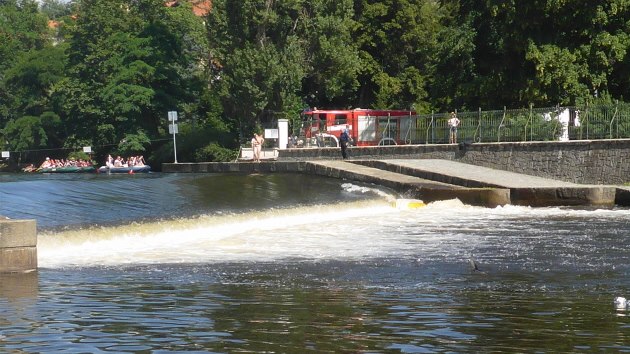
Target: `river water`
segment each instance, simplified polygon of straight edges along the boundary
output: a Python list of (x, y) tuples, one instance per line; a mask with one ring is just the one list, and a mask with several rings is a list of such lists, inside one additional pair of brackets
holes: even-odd
[[(492, 209), (468, 206), (456, 200), (437, 202), (420, 209), (406, 210), (393, 207), (394, 193), (371, 186), (354, 184), (347, 181), (296, 174), (153, 174), (139, 175), (0, 175), (0, 216), (37, 219), (39, 272), (23, 275), (0, 275), (0, 352), (96, 353), (101, 352), (314, 352), (561, 352), (630, 351), (630, 312), (613, 304), (615, 296), (630, 296), (630, 211), (622, 208), (600, 209), (538, 208), (507, 206)], [(472, 270), (471, 259), (477, 264), (479, 271)]]

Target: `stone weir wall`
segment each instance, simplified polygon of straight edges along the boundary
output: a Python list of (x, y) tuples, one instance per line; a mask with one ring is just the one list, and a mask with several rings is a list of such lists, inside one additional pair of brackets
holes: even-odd
[[(623, 184), (630, 181), (630, 139), (618, 139), (616, 140), (589, 140), (558, 142), (472, 143), (441, 145), (406, 145), (367, 147), (352, 147), (348, 149), (349, 159), (446, 159), (486, 167), (576, 183), (585, 184)], [(323, 159), (341, 159), (340, 148), (320, 148), (318, 149), (293, 149), (279, 150), (278, 161), (301, 161)]]

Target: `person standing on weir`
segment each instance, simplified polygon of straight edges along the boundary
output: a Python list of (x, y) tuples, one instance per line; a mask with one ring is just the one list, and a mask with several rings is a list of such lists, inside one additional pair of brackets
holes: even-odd
[(260, 134), (256, 133), (254, 133), (254, 137), (252, 138), (251, 142), (253, 153), (253, 161), (256, 162), (260, 162), (262, 147), (262, 146), (264, 142), (264, 138)]
[(452, 144), (456, 144), (457, 142), (457, 129), (460, 123), (460, 121), (457, 117), (457, 116), (455, 112), (451, 112), (451, 117), (448, 121), (449, 131), (449, 143)]

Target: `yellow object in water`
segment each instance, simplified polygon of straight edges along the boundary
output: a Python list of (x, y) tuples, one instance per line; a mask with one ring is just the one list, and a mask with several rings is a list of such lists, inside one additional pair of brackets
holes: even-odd
[(422, 200), (414, 199), (397, 199), (395, 203), (395, 207), (398, 209), (415, 209), (420, 208), (426, 206), (426, 205)]

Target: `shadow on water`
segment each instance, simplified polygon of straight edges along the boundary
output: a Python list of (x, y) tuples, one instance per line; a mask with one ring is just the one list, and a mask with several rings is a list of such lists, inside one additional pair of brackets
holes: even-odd
[(7, 299), (10, 301), (19, 299), (28, 298), (35, 299), (38, 295), (38, 272), (28, 272), (26, 273), (0, 273), (0, 297)]

